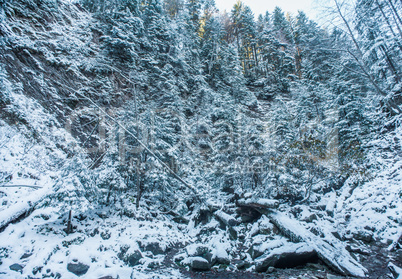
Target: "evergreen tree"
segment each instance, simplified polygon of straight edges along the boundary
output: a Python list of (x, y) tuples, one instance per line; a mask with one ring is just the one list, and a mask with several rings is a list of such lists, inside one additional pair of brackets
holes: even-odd
[(291, 30), (289, 22), (286, 18), (284, 12), (278, 7), (276, 7), (272, 15), (272, 19), (273, 31), (274, 31), (276, 36), (281, 43), (290, 44), (292, 44), (292, 37)]

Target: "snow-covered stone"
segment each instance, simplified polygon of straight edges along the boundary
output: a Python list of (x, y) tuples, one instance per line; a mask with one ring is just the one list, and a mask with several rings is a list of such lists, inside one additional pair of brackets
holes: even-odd
[(10, 264), (9, 269), (14, 271), (21, 272), (23, 271), (23, 266), (19, 264), (16, 263), (11, 265)]
[(163, 249), (160, 244), (159, 242), (151, 242), (146, 245), (145, 246), (144, 250), (147, 251), (151, 252), (154, 255), (159, 255), (164, 253), (166, 249)]
[(258, 272), (265, 272), (270, 267), (290, 268), (305, 264), (309, 262), (317, 261), (317, 255), (313, 248), (308, 245), (304, 243), (294, 243), (274, 249), (267, 254), (260, 257), (256, 259), (255, 263), (256, 265), (255, 270)]
[(78, 276), (80, 276), (86, 274), (89, 268), (89, 266), (85, 264), (78, 262), (71, 262), (73, 263), (68, 263), (67, 268), (68, 271)]
[(124, 257), (124, 261), (130, 266), (134, 266), (139, 264), (140, 260), (142, 257), (142, 256), (141, 252), (137, 250), (132, 253), (128, 254)]
[(211, 251), (210, 247), (200, 244), (191, 244), (186, 247), (186, 249), (187, 255), (190, 257), (202, 257), (204, 256)]
[(402, 268), (399, 267), (392, 263), (389, 263), (388, 266), (389, 269), (393, 275), (395, 279), (402, 279)]
[(185, 265), (191, 266), (190, 267), (191, 269), (195, 271), (206, 271), (210, 269), (210, 263), (205, 259), (201, 257), (189, 257), (182, 261), (182, 263)]

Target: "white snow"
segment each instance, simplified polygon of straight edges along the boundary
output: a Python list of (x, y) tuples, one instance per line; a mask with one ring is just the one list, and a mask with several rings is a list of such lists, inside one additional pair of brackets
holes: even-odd
[(296, 253), (313, 252), (315, 250), (307, 244), (305, 243), (287, 243), (286, 245), (282, 245), (273, 249), (271, 249), (268, 251), (263, 255), (256, 259), (255, 262), (257, 264), (261, 262), (268, 257), (272, 256), (273, 255), (280, 255), (286, 253), (291, 253), (295, 252)]
[(328, 235), (325, 237), (331, 237), (329, 244), (319, 237), (316, 236), (309, 231), (300, 223), (283, 213), (276, 213), (272, 215), (275, 220), (277, 225), (288, 231), (287, 235), (292, 235), (291, 240), (296, 241), (303, 241), (313, 248), (317, 252), (320, 257), (323, 257), (331, 262), (338, 270), (354, 275), (352, 276), (364, 277), (367, 270), (358, 262), (353, 258), (350, 255), (345, 249), (345, 244), (337, 240), (335, 237)]
[(340, 224), (340, 228), (346, 235), (346, 231), (352, 232), (365, 230), (366, 228), (374, 230), (374, 237), (379, 239), (392, 241), (400, 232), (402, 224), (402, 173), (400, 170), (402, 167), (402, 161), (398, 161), (390, 168), (385, 170), (371, 181), (360, 185), (355, 188), (350, 195), (351, 188), (346, 185), (343, 192), (347, 194), (342, 194), (338, 200), (337, 210), (334, 217), (338, 220), (344, 220), (347, 215), (351, 217), (348, 222)]
[(399, 276), (395, 278), (398, 279), (402, 279), (402, 268), (399, 267), (392, 263), (389, 263), (388, 266), (391, 270), (392, 268), (393, 273), (396, 273), (393, 275), (395, 275)]
[(182, 264), (186, 265), (190, 265), (195, 261), (206, 263), (208, 264), (208, 261), (205, 259), (201, 257), (197, 256), (195, 257), (188, 257), (182, 261)]
[[(7, 251), (7, 257), (2, 257), (2, 265), (0, 265), (0, 274), (10, 278), (26, 278), (36, 268), (42, 266), (38, 274), (47, 274), (46, 270), (50, 269), (54, 274), (58, 272), (65, 278), (77, 278), (74, 274), (67, 271), (67, 264), (74, 260), (90, 266), (84, 278), (97, 278), (108, 275), (123, 278), (130, 278), (132, 272), (137, 276), (133, 278), (181, 278), (179, 271), (166, 268), (154, 270), (148, 267), (150, 263), (159, 266), (164, 259), (164, 255), (156, 255), (148, 258), (146, 253), (142, 253), (141, 265), (129, 267), (116, 256), (121, 252), (120, 248), (125, 246), (129, 248), (126, 255), (140, 249), (139, 243), (144, 244), (157, 242), (161, 247), (170, 246), (175, 243), (182, 243), (189, 240), (185, 233), (162, 218), (141, 221), (123, 216), (121, 217), (113, 215), (103, 220), (96, 217), (93, 212), (87, 211), (85, 220), (80, 222), (74, 218), (72, 224), (78, 227), (74, 233), (67, 235), (62, 231), (66, 225), (65, 220), (59, 218), (58, 210), (49, 207), (36, 210), (30, 217), (17, 224), (8, 226), (0, 239), (0, 253)], [(24, 266), (22, 275), (10, 270), (9, 266), (17, 262)], [(33, 255), (25, 259), (20, 259), (25, 252)], [(102, 237), (106, 231), (110, 234), (110, 238)], [(99, 233), (94, 233), (94, 229), (98, 229)], [(45, 220), (42, 216), (48, 216)]]

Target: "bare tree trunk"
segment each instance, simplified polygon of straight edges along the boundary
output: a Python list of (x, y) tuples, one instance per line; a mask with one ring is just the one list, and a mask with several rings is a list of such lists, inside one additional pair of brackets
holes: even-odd
[(399, 32), (399, 33), (401, 36), (402, 38), (402, 32), (401, 28), (398, 23), (398, 21), (396, 17), (395, 13), (391, 12), (392, 15), (396, 26)]
[(141, 175), (138, 167), (137, 170), (137, 189), (136, 204), (136, 208), (139, 209), (140, 200), (142, 195), (142, 184)]
[(381, 45), (380, 48), (383, 53), (383, 54), (386, 58), (387, 64), (388, 64), (391, 71), (395, 77), (395, 80), (398, 84), (400, 81), (400, 79), (399, 74), (396, 68), (392, 59), (388, 54), (388, 48), (387, 48), (383, 45)]
[(360, 57), (363, 57), (363, 53), (352, 31), (349, 23), (344, 16), (340, 8), (339, 4), (337, 0), (334, 0), (334, 1), (336, 5), (337, 11), (339, 15), (344, 23), (355, 46), (358, 53)]
[[(376, 0), (377, 7), (378, 7), (381, 12), (382, 15), (387, 24), (387, 25), (394, 37), (397, 44), (401, 51), (402, 51), (402, 46), (399, 39), (398, 38), (394, 30), (393, 29), (391, 24), (383, 9), (378, 1), (379, 0)], [(399, 32), (400, 38), (402, 38), (402, 30), (399, 28), (397, 28)]]
[[(336, 6), (337, 12), (341, 18), (346, 27), (351, 38), (355, 46), (356, 50), (358, 54), (358, 58), (355, 54), (354, 55), (352, 51), (348, 50), (347, 51), (356, 61), (366, 77), (368, 78), (370, 82), (374, 87), (378, 94), (382, 95), (382, 96), (386, 97), (387, 95), (378, 85), (375, 81), (374, 77), (370, 74), (369, 70), (365, 63), (363, 59), (363, 53), (351, 28), (349, 23), (346, 19), (341, 10), (338, 0), (334, 0), (334, 2)], [(397, 112), (398, 114), (402, 113), (402, 111), (399, 107), (395, 102), (395, 101), (391, 99), (387, 103), (388, 108), (393, 110)]]
[(391, 0), (388, 0), (389, 3), (391, 8), (398, 20), (401, 25), (402, 25), (402, 22), (401, 18), (398, 13), (394, 5)]
[(376, 4), (380, 11), (383, 17), (387, 24), (387, 25), (394, 37), (396, 37), (396, 34), (393, 29), (388, 18), (385, 14), (384, 10), (383, 9), (378, 1), (379, 0), (375, 0)]
[(71, 223), (72, 217), (72, 209), (71, 211), (70, 209), (69, 214), (67, 225), (66, 233), (68, 234), (72, 233), (72, 221)]
[(257, 76), (259, 70), (258, 67), (259, 69), (258, 65), (259, 67), (258, 63), (258, 59), (256, 47), (257, 46), (253, 45), (252, 48), (254, 58), (255, 68), (255, 72)]
[(349, 23), (344, 16), (340, 8), (339, 4), (337, 0), (334, 0), (337, 10), (338, 13), (345, 25), (354, 44), (359, 55), (359, 57), (356, 57), (352, 52), (348, 50), (348, 51), (355, 59), (358, 63), (360, 67), (365, 74), (373, 85), (378, 93), (381, 95), (386, 96), (386, 93), (383, 92), (376, 83), (370, 73), (367, 67), (364, 63), (364, 61), (361, 61), (362, 57), (364, 56), (362, 51), (354, 35)]

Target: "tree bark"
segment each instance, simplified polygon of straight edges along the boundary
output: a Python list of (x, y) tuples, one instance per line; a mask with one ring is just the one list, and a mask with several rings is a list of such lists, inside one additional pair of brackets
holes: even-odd
[(398, 20), (401, 25), (402, 25), (402, 21), (401, 18), (398, 13), (394, 5), (391, 0), (388, 0), (388, 2), (391, 8)]
[(68, 219), (66, 233), (68, 234), (72, 233), (72, 210), (69, 210), (69, 214)]
[[(344, 16), (342, 12), (339, 4), (337, 0), (333, 0), (336, 6), (337, 12), (341, 18), (345, 25), (352, 40), (354, 44), (359, 57), (355, 56), (350, 50), (346, 50), (356, 61), (361, 69), (374, 87), (378, 94), (382, 95), (382, 96), (386, 97), (387, 95), (378, 85), (375, 81), (373, 77), (370, 73), (369, 70), (362, 59), (364, 55), (359, 45), (355, 36), (354, 35), (349, 23)], [(399, 115), (400, 113), (401, 115), (402, 111), (394, 101), (395, 100), (389, 100), (387, 103), (389, 108), (395, 110)]]

